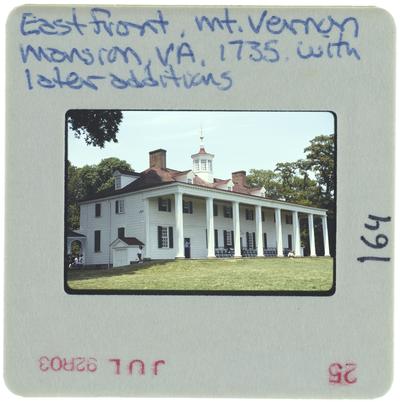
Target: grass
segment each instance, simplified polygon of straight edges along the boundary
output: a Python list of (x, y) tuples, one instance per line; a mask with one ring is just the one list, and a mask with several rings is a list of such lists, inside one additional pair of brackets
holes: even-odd
[(333, 284), (333, 259), (329, 257), (320, 257), (308, 258), (297, 258), (235, 259), (157, 261), (131, 266), (98, 270), (69, 270), (67, 280), (68, 286), (75, 290), (168, 290), (249, 291), (327, 291), (331, 289)]

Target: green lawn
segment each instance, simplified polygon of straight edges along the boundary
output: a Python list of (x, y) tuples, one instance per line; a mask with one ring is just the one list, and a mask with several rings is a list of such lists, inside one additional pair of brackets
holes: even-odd
[(177, 290), (248, 291), (329, 291), (333, 284), (333, 259), (329, 257), (306, 258), (225, 259), (205, 260), (182, 260), (158, 262), (152, 262), (126, 267), (113, 268), (106, 270), (69, 270), (68, 275), (68, 284), (71, 289), (88, 290)]

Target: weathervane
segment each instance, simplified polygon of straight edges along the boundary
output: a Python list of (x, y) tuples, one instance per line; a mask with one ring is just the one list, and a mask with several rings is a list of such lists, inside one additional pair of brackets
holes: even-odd
[(200, 145), (203, 146), (204, 144), (204, 134), (203, 136), (202, 126), (200, 129)]

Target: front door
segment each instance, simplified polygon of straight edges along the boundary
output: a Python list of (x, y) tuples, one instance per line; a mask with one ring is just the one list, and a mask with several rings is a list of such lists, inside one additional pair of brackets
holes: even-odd
[(290, 233), (288, 236), (288, 248), (290, 252), (292, 249), (292, 236)]
[(184, 250), (185, 258), (189, 258), (191, 257), (191, 253), (190, 238), (185, 238), (184, 241)]

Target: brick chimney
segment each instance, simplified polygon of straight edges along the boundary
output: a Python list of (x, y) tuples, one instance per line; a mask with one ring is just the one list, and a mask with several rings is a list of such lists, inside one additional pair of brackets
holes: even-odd
[(165, 169), (166, 167), (166, 150), (162, 149), (158, 149), (153, 151), (149, 152), (149, 167), (152, 168), (161, 168)]
[(232, 172), (232, 179), (233, 183), (242, 186), (247, 186), (246, 173), (246, 171), (235, 171), (237, 172)]

